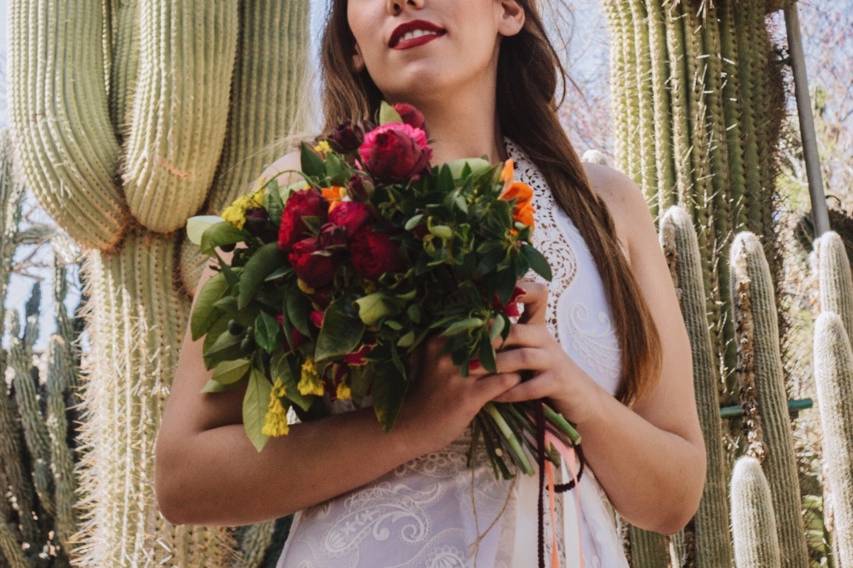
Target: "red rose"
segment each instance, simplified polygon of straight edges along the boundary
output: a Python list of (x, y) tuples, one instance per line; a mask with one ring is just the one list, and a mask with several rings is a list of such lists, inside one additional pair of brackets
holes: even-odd
[[(345, 249), (348, 243), (347, 233), (345, 227), (339, 226), (331, 222), (327, 222), (320, 228), (320, 232), (318, 236), (318, 247), (324, 250)], [(340, 205), (333, 210), (332, 213), (338, 209)]]
[(323, 220), (326, 215), (328, 205), (319, 192), (312, 188), (292, 191), (286, 203), (280, 221), (278, 237), (278, 247), (288, 253), (295, 242), (308, 236), (308, 228), (302, 219), (303, 216), (316, 216)]
[(359, 156), (365, 168), (376, 178), (391, 182), (399, 182), (413, 178), (429, 166), (432, 150), (428, 144), (426, 133), (422, 130), (403, 123), (394, 122), (381, 125), (367, 133), (363, 142), (359, 148)]
[(336, 266), (333, 257), (318, 247), (317, 238), (311, 237), (296, 242), (289, 253), (288, 258), (298, 277), (313, 288), (323, 287), (331, 283), (334, 275)]
[(347, 236), (350, 237), (370, 218), (370, 210), (366, 204), (360, 202), (348, 201), (342, 201), (329, 213), (329, 222), (346, 229)]
[(310, 313), (310, 317), (309, 315), (311, 321), (317, 328), (321, 328), (323, 323), (324, 315), (324, 311), (314, 309)]
[(396, 103), (392, 105), (400, 115), (404, 123), (408, 124), (414, 128), (425, 130), (425, 120), (423, 115), (417, 108), (410, 104), (406, 103)]
[(402, 264), (397, 244), (387, 234), (374, 231), (369, 225), (365, 225), (353, 235), (350, 245), (350, 249), (353, 266), (358, 273), (367, 278), (374, 280), (378, 279), (380, 275), (386, 272), (396, 272), (401, 270)]

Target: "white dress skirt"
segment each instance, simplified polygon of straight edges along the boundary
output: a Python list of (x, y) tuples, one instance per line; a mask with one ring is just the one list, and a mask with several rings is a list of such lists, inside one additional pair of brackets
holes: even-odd
[[(277, 568), (536, 568), (538, 561), (538, 517), (537, 512), (538, 472), (508, 480), (496, 479), (482, 448), (476, 469), (466, 467), (470, 428), (446, 448), (411, 460), (368, 484), (296, 513), (288, 536), (277, 563)], [(615, 393), (620, 369), (620, 351), (603, 285), (586, 243), (568, 215), (557, 205), (541, 172), (518, 145), (506, 136), (504, 141), (508, 156), (515, 161), (515, 177), (534, 188), (535, 225), (532, 242), (547, 257), (552, 269), (547, 310), (547, 325), (573, 360), (608, 392)], [(577, 487), (557, 495), (554, 521), (549, 513), (548, 491), (544, 491), (545, 513), (543, 520), (546, 564), (551, 568), (552, 542), (556, 542), (560, 568), (628, 568), (616, 528), (612, 508), (590, 468), (586, 466)], [(565, 462), (556, 476), (559, 484), (572, 479)], [(352, 409), (350, 401), (337, 401), (332, 410), (340, 413)], [(527, 276), (545, 282), (531, 271)]]

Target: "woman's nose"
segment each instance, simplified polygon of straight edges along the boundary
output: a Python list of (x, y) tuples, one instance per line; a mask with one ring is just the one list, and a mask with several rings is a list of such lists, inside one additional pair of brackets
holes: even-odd
[(404, 4), (417, 8), (421, 8), (425, 0), (387, 0), (386, 5), (390, 12), (395, 15), (399, 14), (403, 9)]

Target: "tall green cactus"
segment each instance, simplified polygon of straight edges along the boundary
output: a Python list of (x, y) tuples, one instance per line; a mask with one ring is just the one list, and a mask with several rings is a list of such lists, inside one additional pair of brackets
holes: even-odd
[(834, 538), (838, 548), (837, 567), (844, 568), (853, 567), (853, 396), (853, 352), (849, 338), (840, 316), (833, 311), (824, 311), (817, 318), (814, 341), (814, 368), (823, 437), (823, 461), (826, 469), (835, 522)]
[(13, 0), (11, 7), (11, 116), (26, 178), (43, 207), (86, 252), (82, 271), (89, 300), (85, 313), (91, 346), (84, 359), (80, 522), (77, 561), (86, 566), (117, 566), (167, 563), (173, 566), (223, 566), (234, 554), (233, 534), (222, 527), (172, 526), (158, 512), (153, 493), (154, 440), (171, 383), (194, 287), (203, 261), (184, 240), (182, 228), (190, 215), (221, 208), (260, 174), (264, 167), (286, 150), (273, 144), (299, 125), (294, 123), (308, 44), (308, 0), (256, 0), (241, 3), (213, 0), (119, 2), (42, 0)]
[(819, 287), (820, 307), (821, 311), (831, 311), (836, 313), (840, 316), (848, 336), (853, 334), (853, 276), (851, 276), (851, 268), (842, 239), (836, 231), (827, 231), (814, 242)]
[(714, 364), (709, 327), (705, 310), (705, 296), (699, 247), (691, 219), (681, 206), (673, 206), (666, 210), (660, 222), (660, 240), (679, 298), (681, 310), (691, 343), (695, 395), (707, 453), (707, 473), (701, 502), (693, 522), (695, 557), (695, 566), (712, 568), (731, 565), (732, 552), (728, 529), (729, 518), (727, 488), (718, 392), (719, 382), (718, 368)]
[[(801, 500), (790, 418), (784, 384), (780, 351), (777, 312), (769, 267), (766, 261), (761, 243), (753, 233), (745, 231), (736, 235), (732, 243), (730, 262), (733, 312), (739, 348), (739, 363), (737, 371), (740, 383), (746, 387), (754, 387), (766, 449), (766, 457), (763, 464), (771, 488), (782, 554), (783, 567), (800, 568), (808, 563), (801, 509)], [(744, 400), (744, 407), (750, 406), (754, 401)]]
[(718, 0), (710, 3), (693, 0), (603, 0), (611, 35), (611, 90), (614, 96), (617, 165), (641, 186), (654, 215), (661, 215), (671, 204), (683, 205), (693, 220), (701, 256), (707, 311), (712, 331), (713, 362), (721, 366), (721, 375), (728, 384), (723, 398), (730, 403), (736, 389), (731, 375), (736, 364), (734, 335), (727, 295), (729, 273), (717, 260), (726, 256), (734, 232), (747, 229), (762, 236), (765, 254), (775, 276), (779, 270), (771, 209), (775, 201), (774, 177), (780, 125), (785, 115), (781, 72), (765, 21), (766, 11), (780, 7), (761, 0)]
[(783, 565), (773, 506), (773, 500), (768, 482), (757, 459), (750, 456), (743, 456), (736, 461), (733, 470), (731, 488), (732, 533), (734, 537), (735, 564), (737, 568), (775, 568)]

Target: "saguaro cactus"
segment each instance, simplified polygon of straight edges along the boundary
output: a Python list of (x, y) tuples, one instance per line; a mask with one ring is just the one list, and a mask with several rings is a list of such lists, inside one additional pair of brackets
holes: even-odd
[(159, 514), (153, 494), (153, 445), (176, 362), (200, 262), (193, 248), (183, 244), (183, 228), (187, 217), (228, 202), (285, 150), (273, 144), (293, 129), (308, 43), (308, 0), (142, 0), (135, 2), (13, 0), (11, 8), (11, 106), (13, 126), (27, 180), (44, 208), (86, 251), (83, 269), (89, 301), (85, 314), (92, 343), (84, 361), (84, 419), (82, 423), (81, 524), (77, 554), (81, 566), (167, 565), (220, 567), (228, 562), (234, 549), (234, 535), (221, 527), (173, 526)]
[(823, 436), (823, 458), (826, 468), (835, 521), (834, 537), (838, 550), (837, 565), (841, 568), (853, 567), (853, 399), (850, 394), (853, 389), (853, 353), (849, 339), (839, 315), (830, 311), (824, 311), (817, 318), (814, 341), (814, 367)]
[(731, 564), (732, 552), (728, 529), (729, 517), (726, 481), (727, 477), (724, 457), (718, 392), (719, 384), (718, 368), (714, 364), (709, 327), (705, 310), (705, 296), (699, 247), (691, 220), (685, 210), (679, 206), (671, 206), (664, 214), (660, 223), (660, 239), (679, 298), (681, 310), (691, 342), (695, 391), (700, 421), (704, 435), (707, 457), (707, 474), (701, 502), (693, 523), (695, 558), (695, 565), (701, 567), (727, 566)]
[(750, 456), (743, 456), (737, 460), (733, 469), (731, 488), (732, 531), (734, 535), (734, 543), (735, 563), (737, 568), (774, 568), (782, 565), (781, 555), (770, 488), (758, 460)]
[(641, 186), (654, 214), (662, 214), (671, 204), (682, 204), (693, 220), (701, 253), (707, 312), (713, 333), (714, 361), (723, 356), (723, 375), (732, 393), (736, 389), (730, 375), (736, 364), (733, 327), (728, 314), (728, 272), (717, 260), (726, 256), (734, 232), (747, 229), (761, 236), (773, 274), (778, 268), (772, 211), (776, 193), (774, 183), (780, 126), (785, 114), (780, 68), (765, 20), (766, 12), (781, 6), (764, 0), (717, 0), (711, 3), (694, 0), (603, 0), (611, 35), (611, 83), (614, 102), (617, 165)]
[(853, 276), (851, 276), (851, 267), (841, 237), (834, 231), (828, 231), (814, 241), (819, 287), (820, 307), (821, 311), (831, 311), (836, 313), (840, 316), (849, 337), (853, 332)]
[[(749, 232), (741, 232), (733, 239), (730, 262), (732, 288), (731, 292), (739, 349), (738, 379), (744, 386), (754, 384), (757, 405), (767, 449), (766, 458), (763, 463), (772, 494), (782, 555), (782, 566), (793, 568), (805, 566), (808, 561), (801, 510), (801, 499), (794, 451), (792, 432), (783, 379), (776, 308), (770, 273), (761, 245), (756, 236)], [(744, 400), (744, 407), (752, 406), (753, 401)]]

